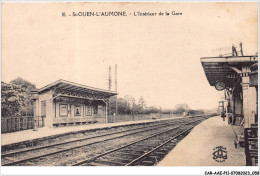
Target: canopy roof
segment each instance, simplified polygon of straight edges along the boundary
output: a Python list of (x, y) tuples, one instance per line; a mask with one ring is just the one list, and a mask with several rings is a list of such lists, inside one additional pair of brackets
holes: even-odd
[(75, 83), (61, 79), (57, 81), (45, 86), (37, 91), (40, 93), (41, 93), (48, 90), (54, 89), (69, 91), (86, 94), (93, 94), (100, 95), (108, 97), (112, 96), (117, 95), (117, 93), (113, 91), (105, 90), (91, 87), (76, 83)]
[(232, 81), (226, 81), (229, 79), (235, 78), (239, 77), (238, 73), (233, 69), (237, 69), (237, 71), (240, 71), (243, 65), (251, 65), (258, 62), (258, 56), (230, 56), (228, 57), (202, 57), (201, 60), (202, 65), (206, 76), (211, 86), (214, 86), (217, 81), (224, 81), (224, 79), (227, 84), (232, 84)]

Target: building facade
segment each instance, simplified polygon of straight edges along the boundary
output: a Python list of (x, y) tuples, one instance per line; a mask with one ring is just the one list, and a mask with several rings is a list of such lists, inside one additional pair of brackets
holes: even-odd
[(34, 113), (36, 125), (40, 120), (43, 126), (50, 127), (71, 124), (77, 124), (92, 123), (96, 122), (101, 123), (106, 123), (108, 119), (108, 115), (107, 111), (108, 107), (108, 98), (118, 94), (115, 92), (99, 89), (63, 80), (59, 80), (31, 93), (34, 101)]
[(245, 147), (246, 165), (258, 165), (258, 55), (244, 56), (243, 53), (239, 57), (237, 53), (231, 56), (209, 57), (202, 57), (201, 62), (206, 76), (210, 85), (215, 87), (218, 91), (224, 91), (224, 100), (220, 101), (220, 107), (223, 107), (222, 117), (227, 117), (230, 124), (236, 125), (240, 125), (242, 128), (241, 134), (239, 134), (236, 142)]
[(220, 91), (224, 91), (225, 96), (225, 100), (227, 101), (227, 113), (232, 115), (233, 123), (235, 123), (238, 119), (243, 125), (243, 127), (248, 128), (257, 123), (257, 89), (257, 85), (252, 86), (250, 83), (251, 72), (251, 68), (253, 65), (258, 63), (258, 56), (229, 56), (227, 57), (205, 57), (201, 58), (201, 62), (207, 78), (211, 86), (215, 86), (216, 89)]

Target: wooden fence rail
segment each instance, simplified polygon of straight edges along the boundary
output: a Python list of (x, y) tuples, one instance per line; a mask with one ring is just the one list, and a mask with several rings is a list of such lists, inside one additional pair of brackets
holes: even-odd
[[(34, 125), (34, 117), (32, 116), (23, 116), (19, 117), (1, 117), (1, 133), (6, 133), (20, 131), (29, 129), (33, 129)], [(44, 122), (42, 117), (38, 117), (36, 122), (36, 126), (38, 127), (42, 127), (44, 126)]]

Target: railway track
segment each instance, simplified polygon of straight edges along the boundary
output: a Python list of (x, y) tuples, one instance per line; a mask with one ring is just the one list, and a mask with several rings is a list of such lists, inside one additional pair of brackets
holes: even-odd
[[(171, 129), (163, 131), (142, 139), (120, 147), (114, 149), (84, 160), (71, 164), (71, 166), (132, 166), (141, 165), (150, 166), (158, 163), (177, 143), (188, 134), (191, 129), (198, 124), (202, 120), (198, 120), (188, 123), (186, 127), (181, 126), (175, 127)], [(178, 128), (180, 128), (179, 132), (173, 133), (169, 136), (169, 133)]]
[(111, 132), (122, 131), (126, 129), (130, 129), (128, 130), (134, 129), (140, 127), (147, 126), (164, 122), (170, 122), (174, 120), (172, 118), (171, 120), (159, 121), (154, 121), (143, 123), (132, 125), (131, 124), (118, 126), (112, 127), (106, 127), (97, 129), (93, 129), (83, 130), (73, 132), (69, 132), (61, 134), (50, 136), (45, 137), (16, 143), (10, 144), (5, 145), (1, 147), (2, 154), (4, 153), (16, 151), (21, 151), (25, 150), (29, 148), (34, 148), (38, 146), (45, 146), (50, 144), (64, 142), (76, 139), (80, 138), (79, 137), (79, 135), (85, 136), (86, 135), (89, 137), (96, 136), (100, 135), (100, 134), (108, 131)]
[[(9, 152), (5, 152), (1, 154), (1, 158), (6, 157), (17, 154), (28, 152), (36, 150), (40, 150), (41, 149), (53, 147), (66, 144), (77, 142), (81, 142), (82, 141), (96, 138), (101, 137), (117, 134), (123, 133), (126, 132), (133, 131), (141, 129), (143, 129), (147, 128), (147, 127), (136, 127), (138, 128), (124, 130), (120, 131), (113, 132), (104, 134), (98, 135), (87, 137), (82, 137), (79, 139), (73, 139), (68, 141), (58, 142), (53, 144), (36, 147), (30, 148), (29, 149), (13, 151)], [(147, 126), (149, 127), (148, 128), (153, 127), (158, 127), (166, 125), (167, 123), (163, 124), (158, 124)]]
[[(106, 127), (101, 129), (97, 129), (83, 130), (75, 132), (71, 132), (58, 135), (54, 135), (49, 137), (45, 137), (38, 139), (34, 139), (29, 141), (19, 142), (18, 143), (1, 146), (2, 156), (3, 156), (7, 153), (12, 153), (14, 154), (15, 152), (24, 151), (28, 149), (37, 148), (37, 146), (47, 146), (51, 144), (57, 144), (57, 145), (69, 142), (76, 142), (78, 138), (79, 140), (79, 135), (84, 136), (88, 135), (88, 138), (94, 138), (98, 136), (103, 136), (99, 134), (106, 133), (108, 130), (111, 131), (108, 135), (113, 133), (114, 131), (114, 134), (126, 131), (127, 130), (132, 131), (130, 130), (138, 129), (139, 126), (141, 126), (140, 129), (146, 126), (158, 125), (161, 123), (172, 123), (173, 121), (176, 123), (184, 120), (182, 119), (173, 119), (169, 120), (159, 121), (154, 121), (146, 123), (142, 123), (133, 125), (126, 125), (111, 127)], [(98, 133), (96, 134), (92, 135), (94, 134), (92, 133)]]
[[(84, 137), (84, 136), (79, 139), (75, 139), (63, 142), (56, 143), (48, 145), (40, 146), (23, 150), (14, 151), (10, 152), (6, 152), (1, 155), (2, 159), (2, 166), (27, 165), (33, 165), (38, 164), (40, 160), (59, 154), (63, 155), (67, 152), (71, 153), (73, 151), (74, 154), (78, 152), (82, 154), (83, 148), (89, 146), (101, 144), (107, 142), (112, 142), (121, 138), (126, 138), (129, 136), (139, 136), (140, 134), (144, 135), (148, 132), (154, 135), (158, 135), (158, 133), (166, 133), (164, 132), (159, 132), (162, 128), (171, 131), (175, 129), (180, 128), (180, 126), (175, 126), (178, 125), (194, 123), (194, 119), (189, 119), (190, 122), (187, 123), (187, 118), (186, 120), (182, 119), (179, 119), (172, 122), (167, 121), (167, 122), (160, 124), (155, 124), (142, 127), (135, 128), (119, 131), (88, 137)], [(200, 120), (195, 120), (196, 122), (204, 120), (200, 118)], [(75, 165), (73, 164), (65, 164), (68, 165)]]

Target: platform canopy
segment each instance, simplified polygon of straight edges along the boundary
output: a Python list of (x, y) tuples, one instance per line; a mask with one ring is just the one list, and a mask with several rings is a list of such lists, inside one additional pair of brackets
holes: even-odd
[(86, 96), (91, 98), (100, 97), (108, 97), (112, 96), (117, 95), (117, 93), (113, 91), (106, 90), (95, 88), (72, 82), (60, 79), (60, 80), (45, 86), (37, 91), (39, 92), (37, 93), (42, 93), (49, 90), (53, 90), (54, 92), (58, 94), (69, 95), (76, 97), (86, 97)]
[(224, 81), (227, 87), (232, 87), (233, 83), (240, 79), (242, 67), (247, 65), (249, 66), (253, 64), (258, 62), (258, 57), (256, 56), (229, 56), (227, 57), (202, 57), (201, 60), (202, 65), (206, 76), (210, 85), (213, 86), (219, 81)]

